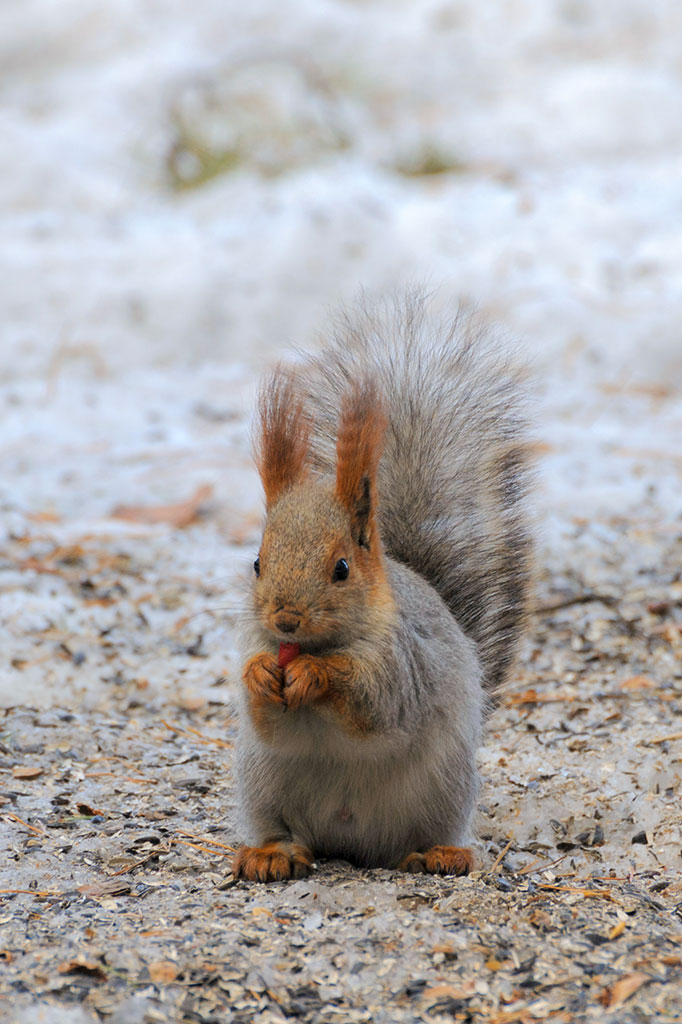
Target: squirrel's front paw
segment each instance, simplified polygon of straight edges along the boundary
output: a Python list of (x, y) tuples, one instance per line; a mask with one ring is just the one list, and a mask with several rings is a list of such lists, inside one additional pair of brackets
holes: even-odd
[(327, 694), (329, 687), (328, 674), (321, 659), (310, 655), (298, 655), (284, 668), (284, 696), (288, 707), (294, 709), (321, 699)]
[(270, 703), (284, 705), (285, 701), (282, 694), (283, 682), (283, 671), (278, 665), (277, 658), (269, 653), (262, 653), (254, 656), (246, 662), (243, 672), (243, 680), (250, 694), (260, 703)]

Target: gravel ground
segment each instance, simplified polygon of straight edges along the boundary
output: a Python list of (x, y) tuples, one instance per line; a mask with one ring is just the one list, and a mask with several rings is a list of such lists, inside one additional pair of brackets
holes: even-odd
[[(181, 436), (174, 453), (142, 436), (132, 461), (150, 494), (164, 488), (171, 467), (204, 452), (198, 470), (181, 478), (185, 501), (114, 509), (123, 469), (95, 444), (98, 488), (86, 488), (88, 473), (41, 506), (34, 493), (34, 514), (10, 508), (2, 548), (4, 633), (10, 669), (4, 677), (0, 762), (3, 865), (0, 886), (0, 988), (8, 1021), (150, 1021), (393, 1021), (680, 1020), (682, 952), (679, 791), (682, 738), (682, 535), (666, 498), (679, 485), (680, 459), (664, 442), (680, 421), (674, 400), (620, 396), (631, 420), (647, 402), (646, 430), (663, 440), (655, 458), (615, 403), (607, 406), (623, 451), (617, 456), (609, 429), (587, 431), (593, 439), (585, 456), (585, 418), (601, 423), (594, 409), (567, 417), (556, 397), (547, 401), (555, 416), (542, 445), (538, 503), (542, 528), (535, 612), (523, 659), (493, 717), (481, 756), (483, 776), (477, 871), (467, 879), (424, 878), (324, 862), (308, 881), (258, 886), (232, 880), (229, 848), (238, 843), (230, 765), (235, 730), (233, 699), (239, 676), (233, 633), (241, 601), (233, 573), (251, 560), (260, 521), (242, 410), (204, 404), (199, 381), (185, 411), (168, 412)], [(35, 481), (41, 466), (69, 464), (65, 449), (50, 451), (48, 447), (23, 456)], [(231, 474), (244, 474), (238, 497), (219, 483), (229, 453)], [(577, 515), (572, 480), (582, 479), (585, 515)], [(603, 511), (619, 492), (624, 487), (619, 514)]]

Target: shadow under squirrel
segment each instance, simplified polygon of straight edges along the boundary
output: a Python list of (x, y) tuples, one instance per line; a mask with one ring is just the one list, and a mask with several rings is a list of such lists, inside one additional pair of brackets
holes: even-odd
[(447, 323), (432, 318), (423, 298), (413, 295), (388, 306), (366, 306), (342, 316), (330, 341), (294, 370), (280, 368), (261, 386), (255, 457), (265, 493), (267, 521), (253, 575), (252, 608), (244, 630), (244, 664), (237, 772), (243, 814), (252, 844), (239, 849), (233, 864), (235, 876), (263, 882), (308, 875), (317, 856), (344, 858), (356, 864), (449, 874), (466, 874), (472, 867), (471, 822), (478, 790), (476, 755), (486, 710), (512, 664), (523, 624), (530, 573), (531, 541), (525, 502), (528, 472), (522, 377), (492, 332), (462, 315)]

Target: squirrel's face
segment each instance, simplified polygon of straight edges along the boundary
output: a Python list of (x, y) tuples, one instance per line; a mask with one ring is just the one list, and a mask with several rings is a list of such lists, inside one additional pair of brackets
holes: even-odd
[(314, 476), (310, 440), (313, 424), (299, 396), (293, 375), (281, 368), (264, 384), (259, 397), (259, 427), (255, 455), (265, 494), (267, 517), (260, 553), (254, 565), (253, 595), (254, 609), (262, 625), (279, 641), (299, 644), (311, 650), (341, 645), (365, 635), (378, 610), (392, 603), (386, 585), (381, 544), (375, 514), (377, 474), (385, 421), (376, 385), (370, 378), (354, 382), (342, 398), (336, 442), (336, 480)]
[(332, 483), (306, 481), (297, 485), (287, 492), (269, 509), (261, 547), (254, 567), (253, 590), (255, 609), (262, 624), (279, 642), (294, 642), (313, 647), (343, 642), (345, 634), (357, 635), (365, 615), (368, 598), (382, 575), (380, 551), (371, 550), (353, 538), (350, 516), (335, 495)]

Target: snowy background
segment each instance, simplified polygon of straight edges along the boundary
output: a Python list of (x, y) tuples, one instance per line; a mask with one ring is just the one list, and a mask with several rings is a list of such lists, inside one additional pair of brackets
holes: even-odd
[[(258, 540), (259, 492), (248, 454), (248, 413), (258, 372), (292, 345), (312, 346), (331, 309), (363, 289), (381, 295), (417, 279), (435, 288), (437, 304), (475, 306), (518, 341), (534, 364), (539, 387), (541, 568), (582, 551), (597, 582), (613, 523), (624, 518), (677, 530), (682, 507), (682, 9), (674, 0), (461, 0), (370, 2), (167, 0), (5, 0), (0, 9), (0, 200), (3, 226), (0, 241), (0, 528), (3, 703), (99, 702), (111, 693), (160, 692), (189, 705), (216, 694), (216, 680), (235, 678), (233, 619), (239, 606), (234, 573), (250, 563)], [(118, 506), (165, 506), (191, 499), (202, 486), (201, 520), (183, 530), (111, 517)], [(101, 574), (128, 571), (125, 582), (103, 584)]]

